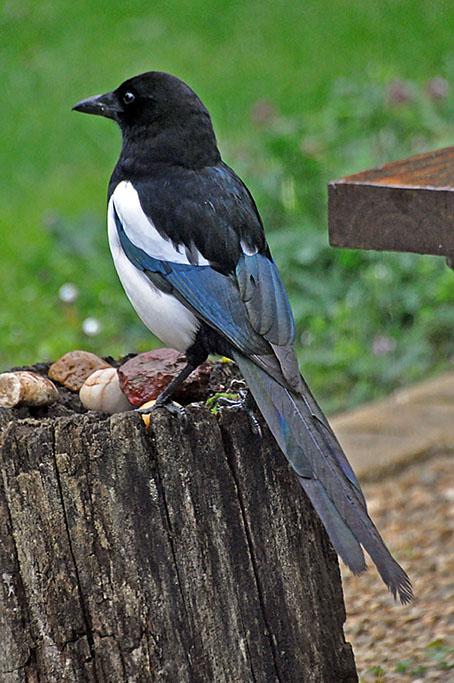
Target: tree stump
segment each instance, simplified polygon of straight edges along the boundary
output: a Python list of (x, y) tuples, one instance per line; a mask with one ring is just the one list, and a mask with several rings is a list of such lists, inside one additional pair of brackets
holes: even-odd
[(190, 406), (188, 427), (162, 409), (153, 414), (149, 432), (138, 414), (73, 413), (62, 405), (49, 418), (42, 409), (28, 410), (0, 410), (0, 457), (2, 477), (0, 497), (0, 682), (127, 682), (166, 681), (170, 683), (316, 682), (337, 683), (357, 681), (352, 651), (343, 634), (345, 612), (337, 558), (322, 527), (265, 426), (262, 439), (253, 433), (247, 416), (241, 411), (227, 411), (219, 419), (202, 406)]

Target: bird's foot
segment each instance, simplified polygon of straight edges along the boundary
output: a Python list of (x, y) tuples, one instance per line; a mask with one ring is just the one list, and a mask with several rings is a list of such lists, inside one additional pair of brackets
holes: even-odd
[(135, 410), (144, 418), (148, 417), (148, 421), (144, 419), (146, 425), (149, 426), (149, 416), (159, 408), (164, 408), (170, 415), (178, 417), (182, 424), (184, 430), (186, 431), (188, 427), (188, 415), (186, 409), (178, 403), (169, 400), (165, 401), (160, 401), (159, 398), (157, 400), (148, 402)]
[(239, 409), (246, 412), (250, 423), (252, 432), (260, 437), (262, 436), (260, 425), (254, 413), (254, 404), (251, 396), (244, 381), (234, 379), (231, 383), (226, 392), (219, 392), (215, 394), (206, 401), (207, 406), (213, 414), (217, 414), (224, 409)]

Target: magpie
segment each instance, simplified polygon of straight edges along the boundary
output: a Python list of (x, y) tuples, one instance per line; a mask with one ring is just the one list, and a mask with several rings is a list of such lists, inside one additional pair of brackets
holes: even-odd
[(390, 592), (405, 604), (414, 597), (409, 577), (391, 555), (368, 514), (366, 503), (357, 479), (335, 435), (301, 375), (294, 350), (295, 325), (287, 294), (266, 240), (263, 225), (253, 197), (243, 182), (221, 158), (209, 113), (192, 89), (173, 75), (151, 71), (126, 80), (114, 91), (84, 100), (73, 106), (76, 111), (108, 117), (118, 123), (122, 134), (122, 149), (108, 186), (108, 240), (117, 273), (129, 299), (143, 323), (165, 344), (186, 353), (187, 365), (159, 396), (157, 406), (168, 402), (177, 386), (212, 352), (235, 359), (261, 413), (325, 527), (336, 552), (356, 575), (366, 569), (363, 547), (368, 552)]

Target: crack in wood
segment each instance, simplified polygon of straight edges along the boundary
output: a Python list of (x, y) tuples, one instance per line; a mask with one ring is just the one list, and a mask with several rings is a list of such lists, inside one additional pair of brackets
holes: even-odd
[(237, 476), (232, 458), (232, 444), (228, 436), (221, 428), (221, 436), (224, 446), (226, 458), (228, 464), (234, 481), (247, 541), (247, 545), (257, 591), (262, 616), (266, 629), (266, 634), (272, 654), (277, 682), (283, 683), (279, 674), (278, 665), (278, 659), (272, 630), (268, 622), (260, 577), (255, 556), (254, 546), (249, 525), (249, 521), (242, 495), (240, 483)]

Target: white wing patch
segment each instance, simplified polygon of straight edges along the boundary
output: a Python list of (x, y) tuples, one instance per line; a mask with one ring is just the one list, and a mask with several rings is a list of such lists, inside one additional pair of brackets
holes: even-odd
[(131, 182), (123, 181), (116, 186), (111, 198), (126, 234), (132, 243), (153, 257), (160, 260), (183, 264), (191, 264), (203, 266), (210, 265), (193, 243), (188, 250), (183, 244), (175, 246), (172, 242), (162, 237), (153, 224), (152, 220), (147, 217), (142, 208), (138, 194)]
[[(162, 292), (154, 285), (150, 281), (144, 273), (138, 269), (130, 262), (123, 249), (120, 242), (114, 217), (113, 204), (114, 197), (112, 194), (108, 209), (108, 230), (109, 244), (113, 259), (119, 278), (130, 301), (138, 315), (151, 332), (157, 336), (166, 346), (185, 352), (194, 342), (200, 323), (194, 314), (190, 311), (173, 296)], [(158, 255), (156, 251), (150, 252), (150, 247), (139, 242), (140, 231), (136, 231), (137, 218), (141, 219), (139, 212), (134, 213), (134, 208), (129, 207), (121, 214), (115, 202), (115, 208), (121, 220), (126, 233), (132, 242), (157, 258), (165, 258)], [(147, 231), (158, 233), (142, 212), (143, 217), (148, 223)], [(158, 235), (159, 239), (163, 244), (173, 248), (171, 243), (167, 243)], [(134, 219), (135, 215), (136, 219), (132, 221), (134, 228), (123, 217)], [(137, 196), (136, 192), (129, 183), (119, 183), (129, 185)], [(137, 205), (141, 211), (140, 205), (137, 197)]]

